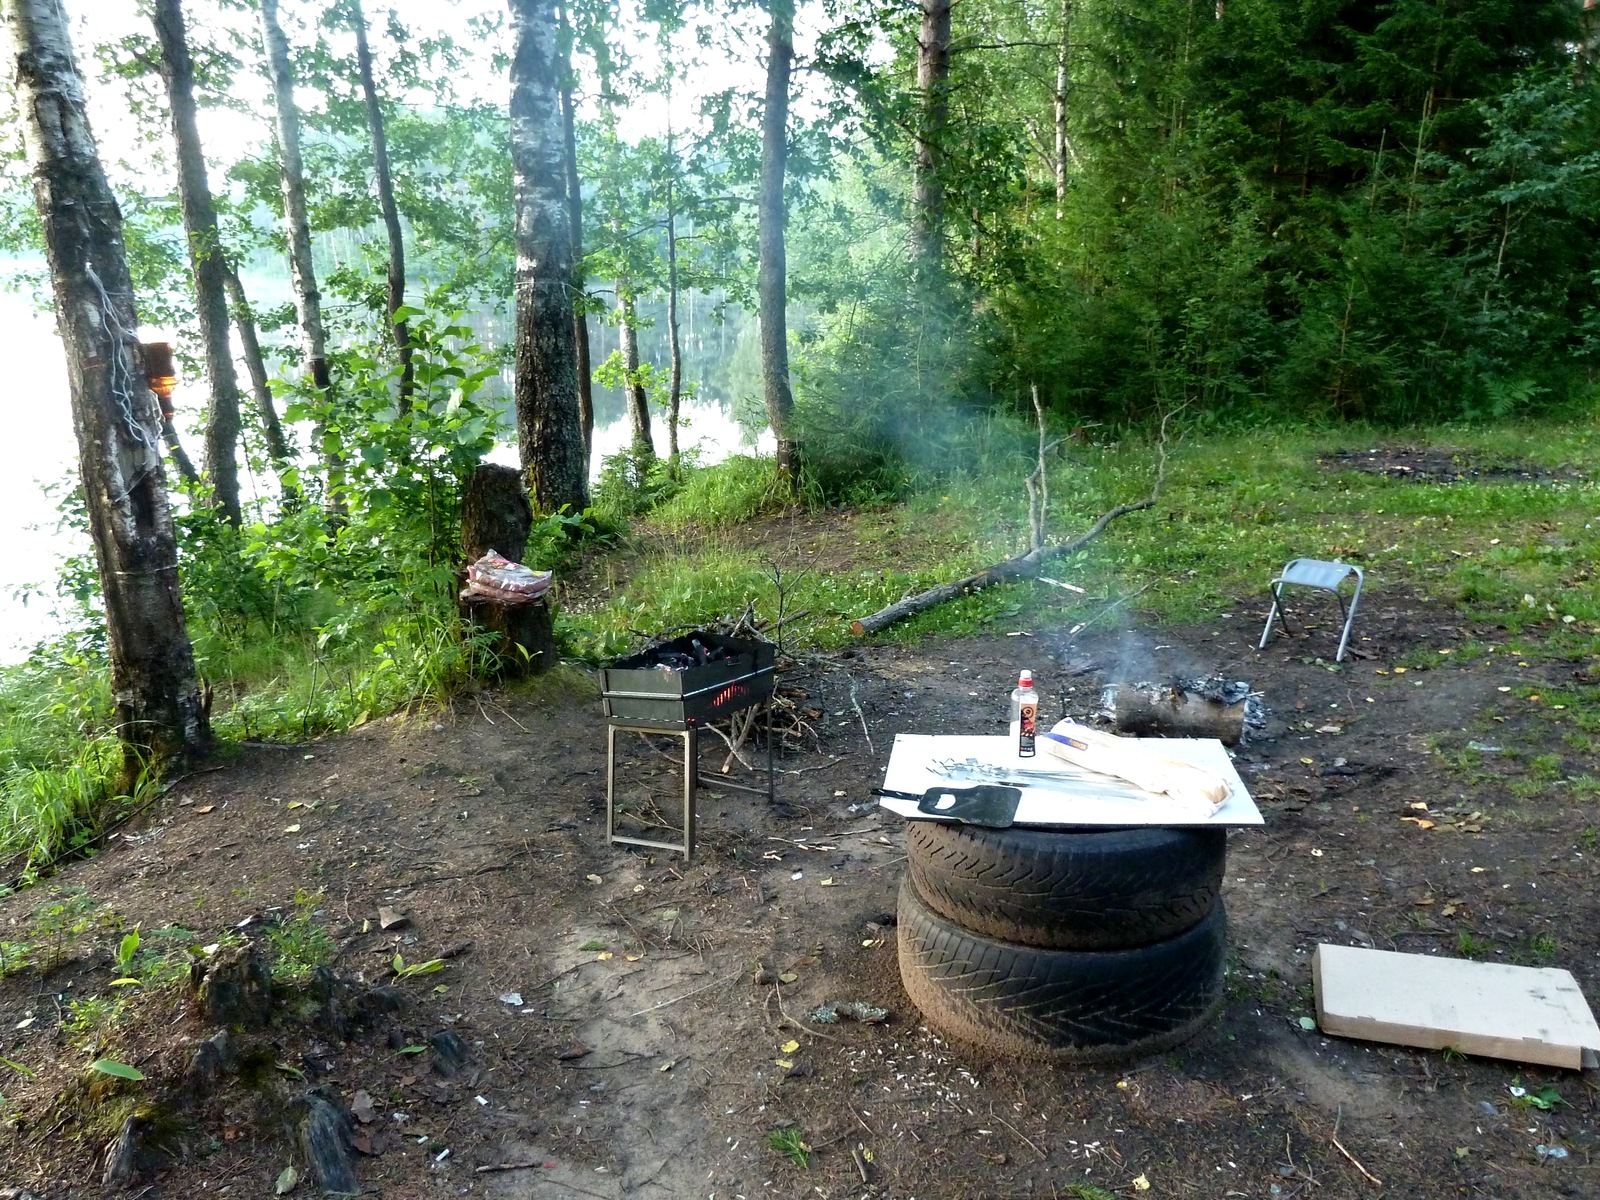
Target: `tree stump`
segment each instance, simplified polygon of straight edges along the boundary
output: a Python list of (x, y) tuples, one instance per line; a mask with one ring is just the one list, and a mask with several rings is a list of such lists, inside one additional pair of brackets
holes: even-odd
[(338, 1098), (314, 1088), (293, 1101), (293, 1107), (299, 1111), (298, 1140), (302, 1154), (309, 1164), (318, 1189), (323, 1193), (350, 1195), (361, 1191), (350, 1153), (350, 1142), (354, 1127), (350, 1115)]
[(276, 1001), (269, 964), (261, 948), (252, 943), (239, 946), (222, 947), (204, 966), (203, 973), (197, 980), (192, 970), (191, 981), (197, 984), (198, 997), (205, 1020), (214, 1024), (247, 1028), (260, 1028), (271, 1020)]
[(533, 519), (533, 512), (519, 472), (511, 467), (485, 463), (478, 466), (468, 484), (462, 506), (462, 543), (467, 562), (474, 561), (492, 549), (513, 562), (522, 562)]
[[(511, 561), (520, 562), (524, 556), (534, 515), (519, 472), (512, 468), (493, 464), (480, 464), (469, 482), (462, 507), (462, 546), (469, 564), (492, 549)], [(470, 629), (492, 631), (496, 636), (491, 646), (498, 658), (500, 674), (510, 676), (534, 674), (547, 670), (557, 661), (552, 614), (547, 601), (542, 598), (531, 603), (517, 604), (477, 597), (460, 600), (461, 616)]]
[(463, 619), (473, 630), (488, 630), (497, 635), (490, 647), (498, 657), (498, 674), (511, 677), (538, 674), (550, 669), (557, 660), (552, 613), (546, 600), (541, 598), (530, 603), (512, 603), (470, 597), (460, 602)]

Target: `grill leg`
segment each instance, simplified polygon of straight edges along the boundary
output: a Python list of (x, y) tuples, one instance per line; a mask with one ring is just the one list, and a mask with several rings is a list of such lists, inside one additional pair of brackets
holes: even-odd
[(691, 726), (683, 731), (685, 749), (683, 795), (683, 826), (684, 836), (683, 851), (686, 863), (692, 860), (693, 849), (695, 841), (695, 795), (698, 782), (698, 728)]
[(606, 835), (608, 843), (612, 842), (615, 831), (615, 792), (616, 744), (617, 726), (607, 724), (607, 759), (606, 782), (607, 789), (606, 828)]
[(774, 765), (774, 747), (772, 725), (772, 706), (773, 697), (769, 695), (765, 702), (765, 730), (767, 746), (767, 790), (766, 797), (770, 805), (775, 802)]

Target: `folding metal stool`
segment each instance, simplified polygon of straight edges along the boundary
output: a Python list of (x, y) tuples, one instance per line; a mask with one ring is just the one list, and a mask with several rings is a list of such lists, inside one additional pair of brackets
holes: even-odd
[[(1281, 616), (1287, 626), (1287, 615), (1282, 606), (1282, 588), (1290, 584), (1315, 588), (1331, 592), (1339, 602), (1343, 623), (1343, 630), (1335, 661), (1342, 661), (1352, 630), (1354, 618), (1364, 582), (1364, 573), (1360, 567), (1340, 562), (1331, 562), (1306, 558), (1290, 560), (1269, 587), (1271, 606), (1258, 649), (1264, 649), (1271, 635), (1274, 619)], [(1355, 588), (1347, 606), (1340, 588), (1353, 575), (1355, 579)]]

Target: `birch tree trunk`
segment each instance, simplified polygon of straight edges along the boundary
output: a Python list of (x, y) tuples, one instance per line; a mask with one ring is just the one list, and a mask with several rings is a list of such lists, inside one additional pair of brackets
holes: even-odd
[(294, 453), (283, 430), (275, 405), (252, 310), (237, 272), (231, 264), (224, 263), (224, 285), (230, 302), (232, 319), (239, 334), (243, 356), (251, 381), (251, 390), (258, 423), (269, 456), (279, 477), (291, 465)]
[(1062, 0), (1060, 40), (1057, 53), (1057, 69), (1054, 96), (1054, 133), (1055, 181), (1057, 205), (1056, 219), (1063, 219), (1067, 182), (1067, 160), (1072, 150), (1068, 135), (1067, 114), (1068, 91), (1070, 83), (1070, 67), (1072, 0)]
[(913, 189), (912, 243), (917, 263), (924, 273), (936, 270), (941, 262), (944, 190), (940, 171), (948, 122), (948, 86), (951, 32), (951, 0), (921, 0), (922, 19), (919, 33), (917, 79), (921, 109), (916, 132)]
[(162, 414), (160, 421), (161, 432), (174, 468), (185, 484), (193, 486), (200, 484), (200, 476), (182, 444), (172, 418)]
[(146, 382), (136, 339), (137, 318), (122, 237), (122, 218), (98, 157), (60, 0), (2, 0), (14, 57), (16, 94), (53, 284), (59, 329), (67, 354), (72, 411), (80, 455), (80, 470), (104, 601), (117, 734), (124, 746), (122, 786), (131, 786), (142, 768), (180, 762), (209, 749), (210, 733), (187, 632), (177, 573), (175, 538), (160, 455), (160, 412)]
[(638, 467), (641, 484), (655, 457), (647, 391), (639, 381), (640, 359), (638, 344), (636, 307), (633, 292), (627, 284), (619, 281), (617, 285), (618, 307), (621, 347), (625, 370), (624, 391), (632, 435), (631, 450)]
[(366, 117), (373, 148), (375, 184), (388, 241), (388, 263), (386, 293), (386, 310), (401, 369), (397, 400), (400, 415), (410, 412), (414, 387), (414, 371), (407, 322), (395, 316), (405, 302), (406, 276), (403, 236), (392, 183), (384, 123), (375, 82), (364, 14), (360, 0), (351, 0), (351, 19), (355, 33), (358, 69), (365, 105)]
[(510, 107), (517, 272), (515, 399), (521, 462), (537, 509), (548, 513), (566, 506), (578, 512), (587, 506), (587, 457), (580, 418), (580, 397), (575, 330), (574, 268), (560, 83), (559, 31), (555, 0), (509, 0), (514, 34)]
[(765, 407), (777, 445), (777, 469), (793, 489), (798, 484), (799, 450), (793, 431), (793, 402), (787, 351), (785, 220), (784, 184), (787, 154), (787, 132), (790, 79), (793, 57), (793, 0), (768, 0), (770, 18), (758, 206), (758, 291), (761, 359)]
[[(300, 145), (300, 120), (295, 101), (287, 41), (278, 22), (278, 0), (260, 0), (262, 32), (274, 94), (276, 131), (280, 155), (280, 173), (294, 295), (305, 358), (305, 369), (326, 404), (333, 400), (320, 298), (314, 269)], [(348, 510), (343, 497), (344, 459), (335, 439), (328, 439), (320, 422), (314, 430), (326, 477), (325, 507), (337, 517)]]
[(585, 477), (592, 452), (594, 413), (593, 408), (591, 347), (585, 300), (585, 277), (582, 246), (583, 210), (581, 183), (578, 173), (575, 124), (574, 73), (571, 64), (571, 30), (564, 2), (560, 8), (563, 55), (562, 115), (566, 174), (566, 197), (573, 259), (574, 329), (579, 388), (579, 417), (585, 455)]
[(238, 529), (241, 523), (237, 457), (240, 418), (238, 381), (231, 349), (220, 236), (196, 119), (193, 64), (180, 0), (155, 0), (152, 16), (160, 47), (160, 70), (168, 96), (178, 169), (178, 189), (209, 384), (209, 398), (204, 435), (204, 472), (216, 504), (230, 525)]
[(667, 147), (669, 173), (666, 182), (666, 230), (668, 271), (667, 314), (670, 358), (668, 408), (669, 462), (671, 478), (679, 478), (679, 426), (682, 390), (682, 360), (678, 313), (679, 288), (674, 177), (676, 170), (672, 135), (669, 127)]

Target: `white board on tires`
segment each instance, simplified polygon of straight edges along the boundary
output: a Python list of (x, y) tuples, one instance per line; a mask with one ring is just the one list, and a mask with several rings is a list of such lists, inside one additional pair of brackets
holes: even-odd
[[(1120, 779), (1089, 771), (1048, 755), (1020, 758), (1009, 736), (929, 735), (897, 733), (885, 776), (884, 789), (921, 795), (930, 789), (973, 781), (941, 775), (933, 768), (939, 761), (972, 759), (1010, 773), (990, 782), (1028, 781), (1028, 770), (1042, 770), (1065, 777), (1070, 785), (1058, 790), (1042, 785), (1024, 785), (1013, 823), (1034, 826), (1242, 826), (1263, 824), (1263, 818), (1220, 741), (1213, 739), (1126, 739), (1133, 742), (1149, 742), (1165, 756), (1191, 762), (1216, 774), (1229, 785), (1229, 796), (1215, 812), (1207, 814), (1165, 795), (1150, 793)], [(917, 800), (881, 798), (880, 807), (909, 818), (930, 819), (930, 814), (919, 812)]]
[(1562, 969), (1525, 967), (1322, 944), (1313, 955), (1313, 975), (1319, 1026), (1327, 1034), (1429, 1049), (1453, 1048), (1466, 1054), (1575, 1069), (1582, 1068), (1585, 1050), (1600, 1048), (1600, 1028), (1572, 973)]

